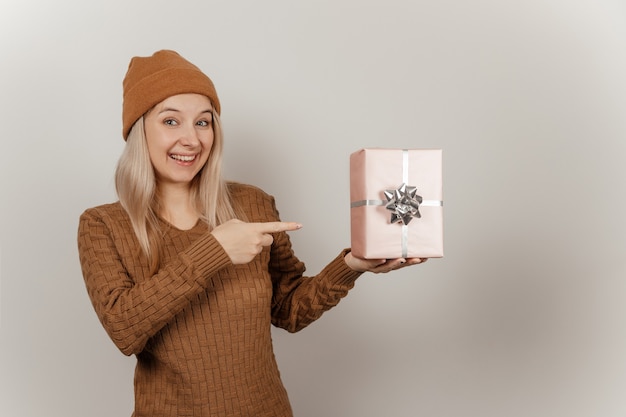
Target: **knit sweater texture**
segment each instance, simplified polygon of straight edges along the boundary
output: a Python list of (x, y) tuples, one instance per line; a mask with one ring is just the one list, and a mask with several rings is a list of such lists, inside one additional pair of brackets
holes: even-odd
[[(163, 232), (161, 266), (156, 274), (151, 274), (147, 258), (142, 254), (128, 217), (120, 202), (87, 209), (80, 217), (78, 236), (79, 255), (86, 287), (97, 316), (115, 345), (126, 355), (136, 355), (134, 417), (228, 416), (291, 417), (292, 412), (286, 391), (281, 381), (272, 346), (271, 324), (295, 332), (307, 326), (339, 302), (353, 286), (360, 273), (351, 270), (344, 262), (345, 249), (317, 275), (304, 277), (305, 265), (294, 255), (288, 234), (284, 232), (273, 234), (274, 242), (246, 265), (234, 265), (204, 222), (200, 221), (191, 230), (181, 230), (160, 219)], [(234, 203), (243, 208), (250, 222), (279, 221), (273, 197), (253, 186), (231, 183), (230, 187)]]

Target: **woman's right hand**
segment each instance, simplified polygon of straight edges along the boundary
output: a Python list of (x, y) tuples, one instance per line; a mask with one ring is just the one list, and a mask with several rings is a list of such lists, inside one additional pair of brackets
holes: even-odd
[(232, 219), (214, 228), (211, 233), (220, 244), (234, 264), (245, 264), (250, 262), (266, 246), (270, 246), (273, 242), (273, 238), (271, 234), (284, 231), (292, 231), (300, 229), (302, 225), (295, 222), (269, 222), (247, 223), (237, 219)]

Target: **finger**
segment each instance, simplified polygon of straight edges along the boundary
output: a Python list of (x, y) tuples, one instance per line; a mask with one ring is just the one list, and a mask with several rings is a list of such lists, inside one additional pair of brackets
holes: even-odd
[(386, 261), (372, 269), (372, 272), (379, 273), (387, 273), (405, 267), (405, 266), (413, 264), (416, 260), (419, 261), (419, 258), (410, 259), (400, 258), (395, 259), (387, 259)]
[(360, 261), (364, 264), (367, 270), (371, 270), (378, 269), (382, 267), (386, 264), (387, 260), (385, 259), (361, 259)]
[(401, 258), (403, 259), (396, 259), (389, 263), (391, 267), (391, 270), (397, 270), (408, 266), (420, 264), (426, 262), (427, 258), (405, 258), (407, 259)]
[(262, 236), (261, 245), (264, 246), (271, 246), (274, 240), (272, 235), (270, 234), (263, 234)]
[(251, 223), (255, 227), (258, 232), (263, 233), (274, 233), (286, 231), (293, 231), (302, 228), (302, 224), (295, 222), (262, 222), (260, 223)]
[(427, 261), (429, 259), (427, 258), (410, 258), (405, 261), (407, 261), (407, 265), (413, 265), (423, 263)]
[(369, 267), (369, 271), (377, 274), (379, 273), (383, 273), (390, 272), (393, 268), (393, 264), (390, 260), (384, 259), (380, 260), (372, 260)]
[(405, 259), (401, 258), (399, 259), (390, 260), (383, 266), (385, 266), (384, 271), (389, 272), (400, 268), (406, 263)]

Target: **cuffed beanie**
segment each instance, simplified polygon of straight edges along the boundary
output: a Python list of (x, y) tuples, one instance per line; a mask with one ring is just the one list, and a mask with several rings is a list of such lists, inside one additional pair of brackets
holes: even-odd
[(123, 108), (122, 112), (123, 132), (123, 137), (125, 141), (134, 123), (154, 106), (167, 98), (178, 94), (191, 93), (202, 94), (209, 98), (217, 113), (221, 112), (220, 104), (213, 82), (199, 68), (185, 59), (175, 51), (167, 50), (161, 50), (148, 57), (132, 57), (126, 75), (123, 81)]

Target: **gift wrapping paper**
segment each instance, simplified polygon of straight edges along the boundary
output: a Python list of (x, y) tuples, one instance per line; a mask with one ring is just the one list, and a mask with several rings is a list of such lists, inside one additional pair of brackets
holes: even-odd
[(355, 256), (366, 259), (423, 258), (435, 258), (443, 256), (443, 206), (442, 149), (401, 149), (367, 148), (356, 151), (350, 155), (350, 196), (351, 250)]

